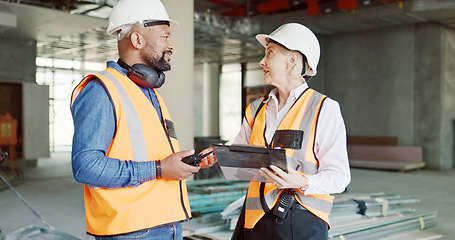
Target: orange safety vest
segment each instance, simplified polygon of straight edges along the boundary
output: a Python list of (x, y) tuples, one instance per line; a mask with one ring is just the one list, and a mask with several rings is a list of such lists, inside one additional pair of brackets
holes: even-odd
[[(327, 97), (309, 88), (307, 88), (297, 100), (284, 117), (277, 130), (303, 130), (304, 133), (302, 142), (301, 149), (296, 149), (286, 148), (286, 156), (288, 164), (295, 169), (299, 165), (298, 171), (302, 174), (307, 175), (313, 175), (317, 173), (319, 164), (314, 152), (314, 143), (318, 118), (323, 102)], [(271, 183), (262, 183), (263, 190), (261, 194), (261, 182), (250, 182), (245, 205), (245, 223), (244, 228), (252, 229), (255, 225), (265, 213), (264, 208), (265, 207), (267, 211), (273, 208), (283, 190), (278, 189)], [(249, 144), (259, 146), (266, 146), (264, 134), (265, 132), (265, 107), (262, 107), (261, 102), (265, 101), (265, 97), (254, 102), (247, 106), (245, 117), (252, 131)], [(333, 202), (329, 194), (320, 194), (304, 195), (304, 192), (296, 191), (295, 199), (305, 208), (329, 224), (328, 214), (330, 214)], [(263, 202), (261, 204), (261, 197)], [(263, 207), (264, 202), (266, 206)]]
[[(191, 217), (186, 185), (186, 181), (173, 181), (161, 179), (156, 179), (144, 183), (136, 187), (109, 189), (85, 185), (84, 192), (87, 227), (87, 232), (94, 235), (115, 235), (145, 229), (172, 222), (187, 220)], [(107, 157), (123, 160), (145, 161), (162, 160), (179, 149), (178, 141), (173, 133), (173, 124), (163, 100), (160, 95), (156, 93), (161, 108), (164, 124), (162, 124), (154, 107), (137, 85), (124, 75), (111, 68), (107, 68), (106, 70), (97, 74), (87, 76), (73, 91), (71, 105), (88, 82), (94, 79), (99, 79), (109, 94), (115, 108), (116, 132), (107, 151)]]

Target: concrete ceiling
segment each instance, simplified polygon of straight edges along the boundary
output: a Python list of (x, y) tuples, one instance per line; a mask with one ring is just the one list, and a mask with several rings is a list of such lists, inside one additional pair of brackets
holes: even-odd
[[(285, 9), (277, 10), (270, 8), (265, 9), (261, 7), (271, 0), (194, 0), (195, 4), (194, 24), (195, 28), (195, 63), (208, 62), (218, 62), (222, 63), (241, 62), (259, 58), (263, 53), (263, 48), (254, 40), (254, 35), (260, 32), (269, 33), (284, 22), (299, 22), (304, 24), (320, 35), (331, 34), (426, 22), (438, 23), (455, 29), (455, 0), (412, 0), (384, 3), (377, 0), (359, 0), (359, 7), (354, 11), (339, 11), (334, 6), (335, 0), (321, 1), (320, 15), (309, 16), (307, 6), (303, 0), (289, 1), (295, 4)], [(117, 55), (115, 40), (105, 35), (106, 19), (112, 6), (117, 0), (96, 0), (26, 1), (22, 0), (17, 3), (0, 1), (0, 37), (11, 39), (24, 39), (37, 41), (37, 57), (42, 57), (103, 62), (107, 59), (115, 59)]]

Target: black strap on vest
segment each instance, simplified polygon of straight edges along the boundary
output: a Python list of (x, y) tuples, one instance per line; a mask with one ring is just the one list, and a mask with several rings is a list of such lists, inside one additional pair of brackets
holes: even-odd
[(268, 96), (266, 95), (262, 98), (264, 98), (261, 102), (256, 111), (253, 118), (253, 123), (262, 107), (263, 107), (268, 99)]
[(269, 211), (269, 209), (265, 201), (264, 193), (265, 187), (265, 182), (261, 182), (260, 188), (259, 192), (260, 190), (260, 199), (261, 205), (263, 209), (264, 213), (268, 213)]
[(246, 196), (242, 207), (241, 212), (238, 219), (235, 229), (232, 235), (231, 240), (243, 240), (244, 238), (244, 232), (245, 218), (245, 214)]

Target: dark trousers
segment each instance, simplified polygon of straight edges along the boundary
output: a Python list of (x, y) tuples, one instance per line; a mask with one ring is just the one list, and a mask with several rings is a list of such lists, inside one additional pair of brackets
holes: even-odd
[(300, 207), (293, 205), (284, 219), (277, 219), (272, 210), (265, 214), (258, 222), (253, 229), (244, 229), (244, 240), (256, 240), (260, 239), (269, 240), (324, 240), (328, 239), (328, 227), (327, 223), (308, 211), (304, 210)]

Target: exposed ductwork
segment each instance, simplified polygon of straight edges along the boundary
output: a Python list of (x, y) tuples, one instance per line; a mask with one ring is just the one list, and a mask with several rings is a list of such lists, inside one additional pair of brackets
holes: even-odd
[[(339, 33), (426, 22), (441, 24), (455, 29), (455, 1), (451, 0), (355, 0), (293, 0), (276, 1), (272, 0), (194, 0), (195, 8), (194, 17), (195, 63), (208, 62), (244, 62), (262, 55), (263, 48), (255, 40), (254, 35), (260, 32), (271, 32), (284, 22), (302, 22), (319, 35)], [(19, 39), (34, 39), (38, 41), (37, 47), (38, 55), (66, 59), (83, 59), (93, 61), (101, 61), (108, 56), (116, 56), (116, 48), (107, 46), (111, 39), (104, 33), (111, 7), (118, 0), (73, 0), (41, 1), (19, 0), (20, 4), (9, 1), (0, 1), (0, 36), (4, 34)], [(319, 12), (311, 16), (311, 2), (318, 3)], [(52, 2), (54, 7), (64, 8), (65, 11), (51, 11), (48, 2)], [(71, 26), (63, 26), (60, 22), (72, 22)], [(234, 11), (245, 12), (244, 14), (226, 14)], [(40, 8), (32, 7), (39, 2), (44, 3)], [(77, 15), (86, 15), (99, 18), (97, 19)], [(88, 25), (93, 26), (92, 30), (87, 29)], [(337, 5), (343, 1), (343, 5)]]

